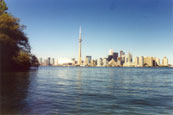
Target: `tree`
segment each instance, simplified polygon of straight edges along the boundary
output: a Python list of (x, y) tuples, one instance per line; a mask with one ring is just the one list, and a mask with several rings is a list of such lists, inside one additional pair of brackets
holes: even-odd
[(34, 67), (38, 67), (39, 66), (39, 62), (36, 56), (35, 55), (31, 55), (31, 66)]
[(0, 0), (0, 14), (1, 14), (7, 11), (8, 10), (8, 6), (7, 8), (5, 1), (4, 3), (4, 0)]
[(6, 71), (7, 70), (14, 70), (19, 69), (20, 71), (22, 67), (25, 71), (26, 70), (31, 66), (30, 55), (31, 57), (30, 50), (31, 49), (30, 47), (27, 36), (25, 35), (24, 30), (26, 28), (24, 25), (20, 25), (20, 20), (17, 18), (16, 18), (7, 12), (6, 12), (8, 8), (7, 7), (4, 1), (5, 0), (0, 0), (0, 70)]
[(14, 56), (13, 59), (14, 63), (16, 67), (12, 69), (14, 70), (18, 70), (23, 71), (28, 70), (31, 65), (30, 60), (30, 55), (28, 53), (21, 51), (20, 51), (17, 56)]

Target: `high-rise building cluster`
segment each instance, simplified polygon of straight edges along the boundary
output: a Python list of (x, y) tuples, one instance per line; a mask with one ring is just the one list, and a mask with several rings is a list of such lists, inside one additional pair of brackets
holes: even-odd
[(55, 58), (48, 57), (48, 58), (43, 60), (43, 58), (39, 58), (39, 64), (43, 66), (52, 66), (57, 64), (58, 63), (57, 60), (53, 59)]
[(131, 53), (129, 51), (128, 54), (125, 54), (125, 52), (121, 50), (119, 53), (114, 51), (113, 49), (110, 49), (107, 57), (101, 58), (95, 59), (97, 60), (92, 59), (92, 56), (86, 56), (83, 62), (82, 57), (82, 49), (81, 51), (82, 43), (82, 33), (81, 28), (80, 26), (79, 35), (79, 42), (78, 57), (78, 61), (75, 60), (75, 58), (70, 59), (66, 59), (54, 60), (54, 58), (51, 58), (49, 57), (43, 61), (41, 57), (39, 61), (40, 63), (40, 65), (47, 66), (86, 66), (109, 67), (153, 67), (164, 66), (168, 66), (168, 58), (166, 57), (165, 56), (162, 60), (162, 64), (160, 63), (160, 59), (156, 57), (146, 56), (148, 57), (143, 56), (135, 57), (133, 60), (133, 57)]
[(70, 59), (65, 61), (62, 61), (62, 59), (56, 59), (48, 57), (48, 58), (43, 60), (41, 57), (39, 60), (40, 65), (45, 66), (84, 66), (99, 67), (165, 67), (169, 66), (168, 63), (168, 58), (166, 57), (163, 58), (161, 63), (159, 58), (150, 56), (144, 56), (134, 57), (134, 59), (132, 55), (129, 51), (126, 55), (125, 52), (121, 51), (119, 53), (113, 51), (115, 50), (111, 49), (110, 48), (108, 56), (106, 57), (96, 59), (92, 59), (92, 56), (86, 56), (84, 60), (81, 59), (80, 65), (79, 64), (79, 62), (75, 60), (75, 58)]
[[(160, 59), (156, 57), (147, 56), (149, 57), (142, 56), (136, 57), (133, 60), (133, 57), (131, 53), (130, 52), (126, 55), (125, 56), (125, 52), (121, 51), (120, 52), (118, 56), (118, 52), (114, 52), (113, 49), (111, 49), (109, 50), (109, 54), (108, 56), (103, 58), (99, 58), (95, 60), (92, 60), (91, 56), (86, 56), (85, 61), (85, 63), (83, 63), (83, 66), (90, 66), (107, 67), (155, 67), (164, 66), (168, 66), (168, 58), (166, 57), (165, 56), (162, 60), (162, 64), (160, 63)], [(89, 63), (88, 58), (89, 57), (90, 57), (89, 59), (91, 60)], [(92, 62), (94, 63), (91, 63)]]

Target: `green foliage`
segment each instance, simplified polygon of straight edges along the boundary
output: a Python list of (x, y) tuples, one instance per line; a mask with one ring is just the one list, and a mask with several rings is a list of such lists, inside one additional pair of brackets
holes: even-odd
[(38, 67), (39, 66), (39, 62), (36, 56), (35, 55), (31, 55), (31, 60), (30, 58), (31, 62), (31, 66), (34, 67)]
[(14, 65), (15, 63), (16, 68), (13, 68), (13, 70), (28, 70), (31, 64), (30, 61), (30, 55), (28, 53), (21, 51), (20, 51), (17, 56), (13, 57)]
[(28, 40), (28, 39), (24, 32), (25, 27), (24, 25), (20, 25), (20, 21), (19, 19), (14, 17), (10, 14), (5, 11), (9, 8), (7, 8), (5, 2), (2, 0), (0, 0), (0, 70), (4, 71), (9, 70), (27, 70), (32, 64), (30, 50), (30, 46)]
[(5, 13), (8, 9), (8, 7), (7, 7), (5, 2), (3, 1), (5, 0), (0, 0), (0, 14)]
[(23, 31), (24, 30), (24, 26), (19, 24), (19, 20), (18, 18), (14, 18), (12, 15), (5, 13), (4, 13), (0, 15), (0, 41), (7, 41), (16, 45), (18, 48), (27, 52), (30, 52), (30, 46), (28, 42), (28, 39)]

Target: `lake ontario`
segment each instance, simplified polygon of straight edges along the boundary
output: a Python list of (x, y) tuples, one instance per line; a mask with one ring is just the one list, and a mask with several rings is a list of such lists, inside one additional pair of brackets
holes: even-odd
[(36, 70), (31, 70), (27, 72), (3, 73), (1, 78), (0, 85), (0, 114), (26, 114), (30, 115), (34, 114), (39, 115), (115, 115), (119, 114), (126, 115), (160, 115), (164, 114), (169, 115), (173, 114), (173, 68), (142, 68), (100, 67), (40, 67)]

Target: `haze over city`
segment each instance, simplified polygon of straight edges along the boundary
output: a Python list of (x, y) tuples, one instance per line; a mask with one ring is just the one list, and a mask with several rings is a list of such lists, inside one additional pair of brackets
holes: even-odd
[(82, 27), (82, 58), (84, 59), (85, 56), (90, 55), (94, 58), (107, 57), (109, 49), (114, 49), (115, 52), (122, 50), (126, 52), (130, 51), (134, 56), (153, 56), (158, 57), (161, 59), (165, 56), (169, 59), (169, 63), (173, 65), (173, 54), (171, 50), (173, 49), (173, 40), (172, 17), (173, 19), (172, 10), (172, 0), (130, 0), (98, 0), (94, 1), (90, 0), (86, 0), (82, 1), (78, 0), (52, 0), (48, 1), (44, 0), (6, 0), (10, 12), (15, 16), (21, 19), (21, 23), (27, 26), (26, 33), (29, 38), (30, 43), (32, 47), (32, 51), (37, 57), (41, 57), (45, 58), (49, 57), (60, 58), (66, 57), (71, 58), (78, 58), (78, 44), (79, 30), (80, 24)]

